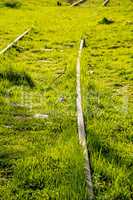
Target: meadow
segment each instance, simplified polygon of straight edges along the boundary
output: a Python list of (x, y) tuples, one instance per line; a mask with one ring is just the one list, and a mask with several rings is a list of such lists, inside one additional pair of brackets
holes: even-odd
[[(133, 63), (133, 6), (132, 1), (111, 1), (110, 6), (106, 8), (102, 6), (102, 1), (98, 1), (86, 2), (79, 7), (71, 8), (67, 2), (61, 0), (62, 6), (58, 7), (56, 1), (41, 0), (37, 1), (33, 0), (21, 1), (21, 6), (13, 7), (7, 6), (4, 1), (0, 1), (0, 51), (26, 29), (31, 27), (31, 31), (11, 49), (4, 54), (0, 56), (0, 200), (52, 199), (59, 200), (85, 200), (89, 199), (86, 188), (83, 153), (78, 141), (76, 114), (76, 61), (81, 37), (85, 38), (86, 44), (81, 57), (81, 78), (83, 106), (87, 138), (87, 143), (91, 162), (92, 178), (96, 200), (131, 200), (133, 196), (133, 145), (132, 121), (133, 107), (132, 101)], [(107, 24), (105, 19), (108, 19), (111, 23)]]

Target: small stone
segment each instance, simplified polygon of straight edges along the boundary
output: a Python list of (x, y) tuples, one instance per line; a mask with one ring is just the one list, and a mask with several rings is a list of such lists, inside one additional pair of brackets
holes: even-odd
[(65, 98), (64, 97), (60, 97), (59, 100), (59, 102), (64, 102), (65, 100)]

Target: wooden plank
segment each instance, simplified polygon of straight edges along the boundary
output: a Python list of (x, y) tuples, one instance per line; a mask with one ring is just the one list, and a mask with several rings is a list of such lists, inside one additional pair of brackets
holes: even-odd
[(104, 0), (103, 6), (107, 6), (109, 4), (110, 0)]
[(78, 1), (73, 3), (70, 7), (78, 6), (80, 4), (85, 2), (87, 0), (80, 0)]
[(90, 162), (88, 154), (86, 139), (85, 127), (84, 122), (82, 106), (81, 92), (80, 77), (80, 60), (83, 47), (84, 47), (85, 41), (82, 39), (80, 43), (80, 46), (78, 55), (76, 68), (77, 78), (77, 85), (76, 89), (77, 95), (76, 103), (77, 107), (77, 122), (78, 126), (79, 142), (81, 145), (83, 149), (83, 151), (85, 162), (85, 169), (87, 185), (88, 192), (90, 196), (89, 199), (92, 200), (94, 198), (93, 189), (92, 181), (91, 176)]
[(4, 54), (6, 51), (13, 47), (14, 43), (15, 44), (20, 40), (27, 34), (30, 32), (31, 28), (28, 29), (23, 33), (20, 35), (13, 41), (9, 44), (2, 50), (0, 51), (0, 55)]

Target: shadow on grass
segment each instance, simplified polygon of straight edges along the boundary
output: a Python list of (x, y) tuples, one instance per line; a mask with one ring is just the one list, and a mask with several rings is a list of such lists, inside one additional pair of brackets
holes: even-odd
[(11, 69), (10, 69), (6, 71), (1, 71), (0, 74), (0, 79), (6, 80), (10, 81), (13, 85), (26, 85), (32, 88), (36, 85), (34, 83), (30, 76), (26, 73), (24, 72), (20, 72), (14, 71)]
[(21, 7), (22, 3), (21, 0), (5, 0), (4, 2), (0, 3), (0, 7), (5, 7), (17, 9)]
[(4, 151), (0, 152), (0, 172), (1, 178), (7, 179), (12, 177), (13, 175), (14, 162), (13, 161), (19, 158), (20, 154), (20, 152), (15, 152), (11, 153), (13, 152), (7, 152)]
[(119, 152), (112, 148), (109, 144), (104, 142), (104, 140), (103, 140), (97, 135), (93, 132), (91, 131), (89, 134), (90, 139), (88, 139), (92, 142), (89, 142), (89, 147), (90, 147), (92, 152), (99, 152), (99, 154), (105, 158), (107, 161), (108, 159), (108, 162), (112, 163), (112, 160), (116, 165), (120, 166), (122, 165), (124, 161), (120, 154), (119, 153)]

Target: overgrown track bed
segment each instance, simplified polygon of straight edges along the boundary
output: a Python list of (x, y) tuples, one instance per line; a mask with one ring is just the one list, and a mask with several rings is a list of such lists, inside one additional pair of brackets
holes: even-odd
[[(44, 15), (40, 17), (41, 22), (39, 21), (33, 30), (1, 57), (0, 75), (2, 79), (0, 80), (1, 95), (0, 102), (1, 106), (0, 113), (1, 117), (0, 126), (1, 139), (0, 160), (1, 165), (0, 172), (1, 176), (0, 189), (0, 198), (5, 199), (16, 198), (17, 195), (20, 199), (28, 199), (31, 197), (37, 199), (47, 199), (51, 198), (58, 199), (78, 199), (82, 196), (87, 198), (85, 187), (84, 166), (82, 152), (78, 143), (76, 125), (75, 100), (76, 102), (75, 87), (76, 78), (75, 75), (75, 64), (77, 52), (77, 41), (80, 37), (80, 33), (75, 37), (73, 33), (70, 34), (71, 27), (68, 19), (66, 19), (67, 27), (64, 23), (64, 19), (60, 19), (60, 15), (57, 15), (59, 22), (65, 28), (61, 31), (58, 24), (51, 26), (49, 21), (43, 28)], [(53, 17), (49, 17), (49, 20), (53, 21)], [(52, 10), (48, 12), (52, 13)]]
[[(88, 198), (85, 189), (84, 162), (81, 149), (78, 142), (76, 119), (76, 110), (75, 103), (76, 99), (75, 88), (76, 87), (75, 66), (78, 48), (79, 38), (85, 34), (86, 40), (86, 47), (83, 51), (81, 62), (81, 81), (86, 132), (89, 136), (87, 142), (91, 153), (92, 175), (95, 196), (97, 200), (114, 200), (118, 199), (131, 200), (133, 188), (132, 187), (132, 126), (132, 55), (132, 7), (131, 2), (125, 0), (115, 3), (113, 2), (107, 9), (100, 7), (93, 3), (92, 7), (71, 9), (67, 7), (53, 8), (45, 8), (36, 1), (31, 7), (27, 0), (28, 7), (23, 7), (19, 9), (13, 9), (1, 8), (0, 17), (0, 37), (1, 49), (12, 40), (27, 27), (34, 26), (34, 30), (24, 38), (0, 59), (0, 199), (4, 200), (17, 199), (58, 199), (87, 200)], [(99, 24), (104, 17), (111, 19), (115, 23), (107, 24)], [(123, 96), (125, 102), (123, 107), (121, 106), (123, 101)], [(128, 100), (128, 109), (125, 105)], [(118, 109), (122, 107), (123, 111)]]

